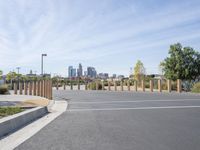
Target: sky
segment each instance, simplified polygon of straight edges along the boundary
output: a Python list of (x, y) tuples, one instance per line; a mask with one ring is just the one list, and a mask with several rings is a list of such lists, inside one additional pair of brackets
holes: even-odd
[(130, 75), (130, 70), (138, 60), (142, 61), (146, 70), (147, 74), (155, 73), (159, 73), (159, 63), (168, 56), (169, 45), (179, 42), (184, 46), (192, 46), (195, 50), (200, 51), (200, 0), (113, 0), (5, 0), (0, 0), (0, 68), (5, 74), (16, 69), (16, 67), (20, 67), (20, 73), (26, 74), (31, 70), (41, 73), (41, 54), (45, 52), (48, 56), (44, 58), (44, 72), (58, 75), (67, 76), (67, 70), (70, 65), (77, 67), (79, 63), (82, 63), (84, 70), (89, 66), (94, 66), (99, 74), (101, 72), (106, 72), (111, 75), (115, 73), (118, 74)]

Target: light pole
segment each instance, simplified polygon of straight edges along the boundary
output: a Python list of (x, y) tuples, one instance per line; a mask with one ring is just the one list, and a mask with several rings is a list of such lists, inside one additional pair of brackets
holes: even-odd
[(17, 87), (19, 88), (19, 73), (20, 67), (16, 67), (17, 71), (18, 70), (17, 74), (18, 72), (17, 77), (18, 83)]
[(43, 57), (48, 55), (46, 54), (42, 54), (41, 57), (41, 74), (43, 77)]

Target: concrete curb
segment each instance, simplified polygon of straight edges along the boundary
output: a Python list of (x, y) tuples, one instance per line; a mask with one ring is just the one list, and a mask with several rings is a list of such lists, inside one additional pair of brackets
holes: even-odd
[(0, 138), (9, 134), (21, 128), (26, 125), (43, 116), (47, 114), (48, 112), (48, 111), (47, 107), (37, 107), (32, 109), (31, 109), (17, 114), (0, 119)]

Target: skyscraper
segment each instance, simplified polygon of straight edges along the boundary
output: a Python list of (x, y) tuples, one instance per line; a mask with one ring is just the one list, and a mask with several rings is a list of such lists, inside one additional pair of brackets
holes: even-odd
[(68, 69), (68, 77), (71, 78), (72, 76), (72, 74), (73, 66), (69, 66)]
[(74, 66), (69, 66), (68, 69), (68, 77), (71, 78), (72, 77), (76, 77), (76, 69), (72, 67)]
[(91, 78), (96, 78), (97, 74), (97, 73), (94, 67), (87, 67), (87, 76)]
[(79, 63), (79, 66), (77, 70), (77, 76), (79, 77), (83, 76), (83, 71), (81, 63)]

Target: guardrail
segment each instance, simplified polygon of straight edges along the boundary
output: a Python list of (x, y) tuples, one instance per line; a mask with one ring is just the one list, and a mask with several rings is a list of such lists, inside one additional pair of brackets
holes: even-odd
[[(92, 90), (98, 90), (117, 91), (137, 91), (142, 91), (144, 92), (148, 90), (148, 91), (153, 92), (156, 90), (156, 91), (161, 92), (164, 90), (168, 92), (172, 92), (172, 81), (170, 80), (152, 79), (147, 82), (144, 80), (139, 81), (141, 82), (134, 80), (116, 81), (103, 81), (98, 80), (93, 82), (95, 84), (95, 88)], [(181, 93), (182, 91), (182, 82), (179, 78), (176, 82), (175, 88), (178, 93)], [(89, 90), (88, 84), (92, 84), (90, 83), (86, 83), (81, 85), (84, 86), (83, 90)], [(75, 87), (72, 83), (68, 85), (69, 89), (68, 87), (69, 90), (74, 90), (75, 88)], [(77, 90), (81, 90), (80, 86), (81, 86), (79, 82), (76, 85), (77, 89), (76, 87)], [(165, 80), (165, 86), (166, 84), (167, 88), (163, 89), (163, 83)], [(66, 84), (62, 85), (63, 89), (64, 90), (66, 90)], [(56, 87), (57, 91), (60, 88), (57, 83)], [(146, 88), (146, 86), (148, 83), (148, 88)], [(153, 87), (155, 86), (156, 83), (157, 88)], [(99, 88), (99, 85), (101, 85), (101, 88)], [(107, 82), (106, 84), (105, 86), (105, 82)], [(174, 89), (174, 85), (173, 83), (173, 87)], [(132, 81), (132, 83), (130, 82)]]
[(19, 81), (19, 83), (15, 82), (14, 85), (14, 94), (24, 95), (28, 95), (39, 96), (44, 97), (51, 100), (52, 98), (52, 81), (50, 80), (41, 80), (37, 81)]

